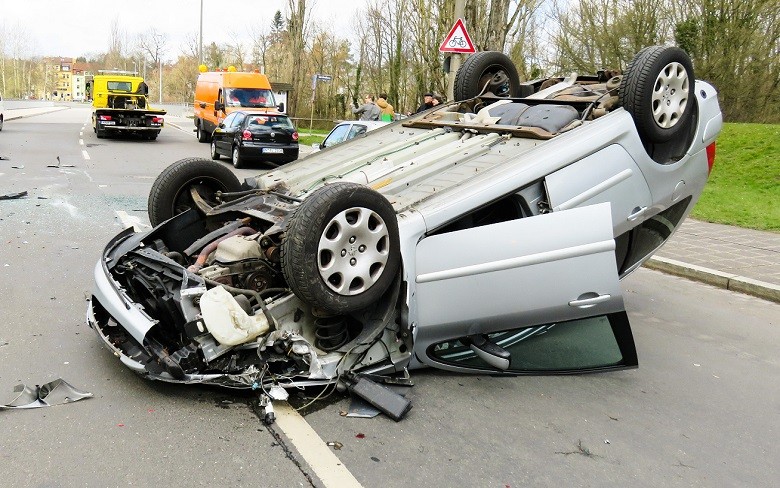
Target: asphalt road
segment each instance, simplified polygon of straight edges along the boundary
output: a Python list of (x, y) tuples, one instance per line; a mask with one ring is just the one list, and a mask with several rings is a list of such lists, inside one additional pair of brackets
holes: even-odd
[[(639, 355), (640, 369), (608, 374), (562, 377), (492, 378), (422, 371), (412, 374), (416, 384), (410, 394), (414, 407), (399, 424), (382, 417), (369, 420), (340, 417), (350, 404), (347, 397), (330, 398), (305, 417), (323, 441), (339, 441), (344, 447), (333, 452), (363, 486), (401, 487), (416, 486), (777, 486), (780, 476), (775, 449), (780, 423), (780, 305), (641, 269), (622, 283)], [(96, 396), (70, 405), (30, 410), (0, 411), (0, 479), (12, 486), (238, 485), (297, 486), (321, 485), (308, 463), (276, 428), (277, 436), (262, 424), (251, 408), (254, 395), (216, 389), (151, 383), (134, 376), (105, 349), (85, 323), (85, 308), (92, 284), (92, 269), (105, 242), (121, 229), (115, 212), (123, 211), (145, 223), (146, 193), (161, 168), (182, 157), (209, 155), (207, 146), (196, 142), (187, 124), (184, 132), (168, 126), (156, 141), (96, 139), (88, 123), (89, 109), (83, 107), (7, 122), (0, 136), (0, 173), (0, 194), (28, 191), (28, 198), (0, 201), (0, 404), (9, 399), (18, 383), (39, 384), (61, 377)], [(258, 170), (238, 170), (240, 179)]]

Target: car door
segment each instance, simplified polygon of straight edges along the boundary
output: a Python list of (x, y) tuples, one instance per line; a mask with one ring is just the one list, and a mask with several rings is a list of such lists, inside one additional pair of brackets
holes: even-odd
[(326, 137), (320, 145), (321, 149), (324, 149), (332, 146), (344, 141), (349, 133), (352, 123), (343, 123), (336, 126)]
[(447, 370), (504, 372), (513, 374), (566, 373), (636, 367), (636, 353), (620, 290), (615, 260), (610, 203), (592, 205), (434, 235), (420, 240), (416, 247), (412, 311), (415, 354), (418, 359), (429, 365)]
[(614, 236), (618, 236), (628, 231), (642, 221), (646, 211), (652, 206), (652, 196), (648, 185), (639, 167), (624, 148), (617, 144), (612, 144), (578, 161), (555, 172), (545, 178), (545, 183), (549, 197), (549, 205), (555, 211), (610, 201), (611, 206)]
[(223, 122), (219, 123), (213, 134), (213, 140), (218, 152), (221, 154), (230, 156), (231, 152), (232, 135), (230, 126), (235, 119), (238, 113), (235, 112), (228, 115)]

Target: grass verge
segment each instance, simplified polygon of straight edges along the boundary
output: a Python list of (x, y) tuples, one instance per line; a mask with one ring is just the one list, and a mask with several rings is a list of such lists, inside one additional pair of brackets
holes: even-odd
[(700, 220), (761, 230), (780, 232), (780, 124), (769, 124), (726, 123), (717, 141), (715, 163), (707, 184), (698, 203), (693, 209), (692, 217)]

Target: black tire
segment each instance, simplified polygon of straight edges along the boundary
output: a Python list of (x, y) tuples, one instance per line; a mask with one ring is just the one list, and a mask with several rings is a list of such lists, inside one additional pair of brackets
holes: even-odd
[(200, 143), (202, 143), (209, 142), (210, 138), (210, 136), (208, 132), (203, 128), (203, 122), (199, 120), (196, 126), (197, 128), (197, 138)]
[[(367, 187), (352, 183), (340, 182), (327, 185), (315, 191), (301, 203), (290, 218), (281, 243), (281, 263), (284, 276), (295, 295), (315, 307), (337, 314), (342, 314), (363, 309), (379, 300), (391, 284), (400, 266), (399, 236), (396, 215), (392, 205), (379, 193)], [(365, 276), (359, 276), (362, 267)], [(342, 251), (332, 251), (343, 246)]]
[(217, 151), (216, 146), (216, 141), (212, 139), (210, 145), (211, 159), (214, 160), (220, 160), (220, 155)]
[(677, 47), (651, 46), (640, 51), (629, 64), (622, 78), (619, 88), (620, 103), (632, 116), (641, 139), (646, 143), (664, 143), (680, 136), (686, 135), (693, 118), (695, 106), (694, 84), (695, 80), (691, 61), (686, 52)]
[(155, 226), (189, 209), (198, 209), (190, 194), (191, 188), (195, 187), (202, 198), (213, 205), (217, 204), (214, 194), (218, 191), (229, 192), (239, 191), (242, 187), (239, 181), (229, 168), (209, 160), (201, 158), (188, 158), (177, 161), (163, 170), (153, 183), (148, 199), (148, 211), (151, 224)]
[(469, 99), (478, 96), (483, 90), (499, 97), (520, 97), (520, 83), (518, 73), (514, 64), (509, 57), (500, 52), (494, 51), (477, 52), (468, 57), (458, 70), (456, 74), (454, 88), (454, 96), (457, 101)]
[(96, 127), (96, 135), (98, 139), (101, 139), (106, 137), (105, 130), (98, 127), (97, 129)]
[(4, 120), (2, 116), (0, 116), (0, 131), (2, 131), (4, 122)]
[(241, 156), (239, 148), (237, 145), (234, 145), (232, 149), (231, 155), (231, 161), (234, 167), (238, 169), (244, 168), (245, 164), (244, 158)]

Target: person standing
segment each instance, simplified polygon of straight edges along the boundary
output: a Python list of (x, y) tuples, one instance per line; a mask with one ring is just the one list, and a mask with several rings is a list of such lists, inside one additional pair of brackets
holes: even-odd
[(423, 102), (420, 106), (415, 113), (419, 113), (429, 109), (433, 107), (433, 97), (434, 97), (433, 93), (428, 92), (424, 94)]
[(374, 96), (369, 94), (365, 96), (364, 100), (364, 104), (351, 110), (353, 114), (360, 114), (359, 120), (372, 121), (379, 120), (380, 114), (380, 108), (374, 102)]
[(395, 114), (393, 106), (387, 102), (387, 93), (381, 93), (378, 98), (376, 104), (380, 110), (380, 120), (390, 122), (395, 119)]

